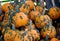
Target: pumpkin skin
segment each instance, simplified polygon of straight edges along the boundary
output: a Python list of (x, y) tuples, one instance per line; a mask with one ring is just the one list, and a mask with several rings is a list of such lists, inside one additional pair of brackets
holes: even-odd
[(53, 38), (49, 41), (60, 41), (56, 38)]
[(8, 12), (9, 11), (8, 6), (10, 6), (10, 10), (11, 9), (15, 8), (9, 3), (6, 3), (2, 5), (2, 11), (4, 12)]
[(30, 9), (29, 6), (28, 6), (24, 4), (20, 7), (20, 11), (24, 13), (28, 13), (27, 12), (29, 13)]
[(51, 7), (48, 13), (49, 16), (54, 20), (58, 18), (59, 18), (58, 10), (59, 12), (58, 8), (56, 8), (52, 7), (52, 9)]
[[(28, 41), (35, 41), (36, 40), (38, 41), (40, 37), (39, 37), (39, 33), (36, 32), (36, 30), (32, 30), (27, 32), (28, 32), (24, 38), (25, 41), (28, 40)], [(33, 32), (34, 32), (34, 33)], [(30, 37), (29, 36), (30, 36)], [(29, 38), (28, 38), (29, 37)]]
[(30, 9), (34, 9), (34, 2), (29, 0), (30, 1), (27, 1), (24, 3), (30, 7)]
[[(48, 27), (45, 27), (41, 30), (41, 34), (44, 39), (47, 35), (49, 32), (49, 38), (54, 38), (56, 34), (56, 29), (52, 26)], [(51, 31), (50, 29), (51, 27)]]
[(12, 30), (7, 30), (4, 35), (4, 40), (7, 41), (14, 41), (14, 38), (16, 34), (16, 32)]
[(22, 12), (18, 13), (17, 12), (15, 16), (13, 16), (13, 22), (17, 28), (21, 26), (25, 26), (28, 22), (28, 18), (27, 15), (26, 15)]
[(29, 14), (29, 18), (34, 21), (36, 16), (40, 13), (37, 11), (31, 11)]
[(43, 11), (43, 8), (39, 6), (36, 6), (36, 10), (40, 12), (41, 15)]
[(49, 24), (52, 24), (52, 21), (48, 15), (40, 15), (42, 16), (38, 15), (35, 19), (35, 24), (37, 28), (41, 28)]

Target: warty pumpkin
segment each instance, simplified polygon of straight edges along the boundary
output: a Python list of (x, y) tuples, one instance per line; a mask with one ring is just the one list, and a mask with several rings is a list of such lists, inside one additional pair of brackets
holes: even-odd
[(25, 2), (26, 5), (30, 7), (30, 9), (34, 9), (34, 2), (30, 0), (29, 0)]
[(52, 25), (52, 21), (48, 15), (37, 15), (37, 17), (35, 19), (35, 24), (37, 28), (41, 28), (47, 26), (48, 24), (48, 27), (51, 23)]
[(52, 19), (53, 20), (60, 18), (59, 17), (59, 13), (58, 15), (59, 8), (56, 8), (52, 7), (52, 9), (51, 7), (48, 13), (48, 14)]
[(21, 26), (25, 26), (28, 22), (28, 18), (27, 15), (22, 12), (17, 13), (15, 14), (17, 15), (13, 16), (13, 22), (17, 28)]
[(54, 38), (56, 35), (56, 30), (54, 26), (46, 27), (48, 26), (44, 27), (41, 31), (41, 34), (44, 39), (48, 34), (49, 39), (50, 38)]

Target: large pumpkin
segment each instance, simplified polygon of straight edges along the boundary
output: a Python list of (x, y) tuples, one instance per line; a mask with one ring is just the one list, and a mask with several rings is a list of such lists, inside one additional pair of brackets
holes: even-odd
[(15, 16), (13, 16), (13, 23), (14, 23), (16, 27), (24, 26), (28, 23), (28, 19), (27, 14), (26, 16), (23, 12), (19, 12), (18, 14), (17, 12)]
[(49, 41), (60, 41), (56, 38), (53, 38)]
[(23, 4), (20, 8), (20, 11), (25, 13), (29, 13), (30, 9), (28, 5)]
[(45, 27), (41, 30), (41, 34), (44, 39), (47, 35), (49, 35), (49, 38), (54, 38), (56, 35), (56, 31), (55, 27), (51, 26), (49, 27)]
[(36, 16), (41, 13), (37, 12), (39, 11), (31, 11), (29, 14), (29, 18), (34, 21)]
[(48, 15), (54, 20), (58, 18), (59, 18), (59, 13), (58, 15), (59, 8), (55, 8), (54, 7), (50, 8)]
[(10, 3), (6, 3), (2, 5), (2, 9), (4, 12), (8, 12), (9, 10), (8, 6), (10, 6), (10, 9), (13, 9), (13, 7)]
[(40, 12), (41, 15), (43, 11), (43, 8), (40, 6), (36, 6), (36, 10)]
[(40, 15), (42, 16), (38, 15), (35, 20), (35, 24), (37, 28), (41, 28), (48, 25), (48, 27), (51, 23), (52, 25), (52, 21), (48, 15)]
[(25, 4), (31, 8), (29, 9), (34, 9), (34, 2), (30, 0), (28, 1), (26, 1)]

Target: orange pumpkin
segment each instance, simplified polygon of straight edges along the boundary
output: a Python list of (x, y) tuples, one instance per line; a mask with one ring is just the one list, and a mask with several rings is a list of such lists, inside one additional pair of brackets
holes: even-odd
[(11, 30), (6, 30), (4, 36), (4, 40), (7, 41), (14, 41), (14, 40), (16, 33), (15, 31)]
[(17, 12), (15, 16), (13, 16), (13, 23), (14, 23), (16, 27), (24, 26), (28, 23), (28, 19), (27, 14), (26, 16), (23, 12), (19, 12), (18, 14)]
[(45, 27), (41, 30), (41, 34), (44, 39), (47, 35), (49, 35), (49, 38), (54, 38), (56, 34), (56, 30), (55, 27), (51, 26), (49, 27)]
[(38, 15), (35, 19), (35, 24), (37, 28), (41, 28), (48, 25), (48, 24), (52, 24), (52, 21), (48, 15)]
[(31, 11), (29, 14), (29, 18), (34, 21), (36, 16), (41, 13), (37, 12), (39, 11)]
[(43, 10), (44, 9), (40, 6), (36, 6), (36, 10), (40, 12), (42, 15)]
[(60, 41), (56, 38), (53, 38), (49, 41)]
[(29, 13), (30, 10), (29, 6), (28, 6), (24, 4), (20, 7), (20, 11), (25, 13)]
[[(30, 30), (32, 31), (27, 31), (29, 32), (25, 35), (27, 36), (24, 36), (24, 41), (28, 40), (26, 41), (33, 41), (31, 40), (36, 41), (34, 40), (38, 41), (40, 37), (39, 35), (40, 34), (35, 31), (37, 30)], [(33, 34), (33, 32), (34, 32), (34, 33)]]
[(25, 4), (31, 8), (29, 9), (34, 9), (34, 2), (32, 1), (26, 1)]
[(10, 6), (10, 9), (13, 9), (13, 7), (10, 3), (6, 3), (2, 5), (2, 9), (4, 12), (8, 12), (9, 11), (8, 6)]
[(59, 12), (58, 8), (51, 7), (53, 8), (50, 8), (48, 15), (54, 20), (58, 18), (59, 18), (58, 10)]

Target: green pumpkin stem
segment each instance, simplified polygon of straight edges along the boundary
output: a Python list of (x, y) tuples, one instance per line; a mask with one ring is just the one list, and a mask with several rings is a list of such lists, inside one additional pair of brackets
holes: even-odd
[(42, 15), (44, 15), (47, 9), (45, 7), (42, 13)]
[(32, 20), (30, 20), (30, 31), (32, 28)]

